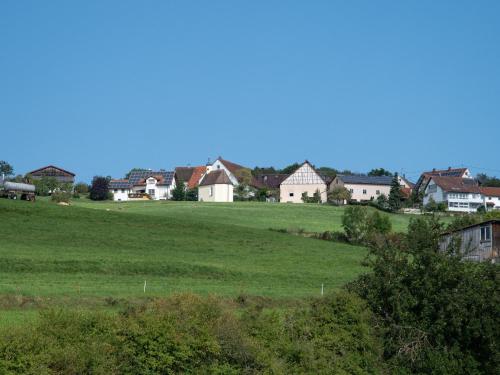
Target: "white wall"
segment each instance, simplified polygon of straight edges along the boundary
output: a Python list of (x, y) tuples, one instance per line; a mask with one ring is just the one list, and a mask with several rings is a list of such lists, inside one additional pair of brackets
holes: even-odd
[(110, 192), (113, 193), (113, 200), (116, 201), (125, 201), (129, 200), (128, 194), (132, 191), (128, 189), (110, 189)]
[[(477, 208), (482, 205), (484, 205), (484, 197), (482, 194), (466, 193), (449, 193), (445, 192), (431, 180), (425, 189), (423, 201), (424, 206), (428, 204), (431, 198), (437, 203), (446, 202), (448, 203), (448, 211), (453, 212), (465, 212), (472, 213), (477, 212)], [(463, 197), (459, 196), (463, 194)]]
[(209, 172), (221, 169), (225, 170), (225, 171), (229, 177), (229, 178), (235, 187), (236, 186), (239, 184), (237, 179), (232, 172), (228, 170), (220, 160), (216, 160), (212, 165), (212, 166), (207, 169), (209, 169), (208, 172)]
[(206, 202), (233, 202), (233, 186), (229, 184), (213, 184), (215, 185), (201, 186), (198, 187), (198, 200)]
[(314, 193), (319, 190), (322, 202), (327, 202), (327, 186), (323, 180), (308, 163), (305, 163), (282, 182), (280, 186), (280, 202), (285, 203), (303, 203), (302, 198), (302, 193), (307, 192), (309, 197), (313, 197)]

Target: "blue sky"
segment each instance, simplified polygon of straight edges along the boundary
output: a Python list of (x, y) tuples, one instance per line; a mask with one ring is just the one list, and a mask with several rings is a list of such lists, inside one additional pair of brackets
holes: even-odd
[(0, 5), (0, 158), (9, 161), (19, 174), (51, 163), (76, 172), (78, 180), (88, 181), (96, 174), (119, 177), (132, 167), (173, 169), (176, 165), (201, 164), (220, 155), (245, 166), (283, 166), (308, 159), (315, 164), (363, 172), (378, 167), (404, 172), (414, 180), (422, 170), (467, 165), (474, 171), (500, 175), (500, 2), (496, 1), (182, 1), (31, 1), (3, 0)]

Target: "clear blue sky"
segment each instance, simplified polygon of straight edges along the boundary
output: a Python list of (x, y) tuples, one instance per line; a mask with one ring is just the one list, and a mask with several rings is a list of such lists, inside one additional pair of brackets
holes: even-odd
[(172, 169), (176, 166), (204, 164), (208, 158), (222, 157), (247, 166), (282, 166), (307, 159), (315, 164), (363, 172), (378, 167), (405, 172), (415, 180), (420, 171), (440, 167), (470, 165), (474, 171), (500, 175), (500, 1), (160, 1), (34, 1), (4, 0), (0, 2), (0, 159), (8, 160), (19, 174), (51, 163), (76, 172), (78, 180), (88, 181), (96, 174), (119, 177), (132, 167)]

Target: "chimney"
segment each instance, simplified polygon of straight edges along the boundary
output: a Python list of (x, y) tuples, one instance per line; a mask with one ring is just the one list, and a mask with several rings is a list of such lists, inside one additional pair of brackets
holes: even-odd
[(437, 170), (434, 168), (433, 167), (432, 172), (435, 172)]
[(451, 167), (448, 167), (448, 171), (452, 170), (451, 169)]

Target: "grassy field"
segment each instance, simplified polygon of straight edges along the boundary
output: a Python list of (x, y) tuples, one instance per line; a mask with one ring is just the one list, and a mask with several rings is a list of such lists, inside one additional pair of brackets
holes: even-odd
[[(361, 247), (300, 237), (269, 230), (273, 229), (302, 228), (308, 231), (340, 230), (342, 207), (307, 205), (287, 205), (255, 203), (214, 204), (191, 202), (168, 202), (98, 203), (77, 199), (71, 207), (61, 206), (43, 200), (33, 203), (1, 199), (0, 207), (0, 324), (11, 324), (33, 318), (30, 311), (40, 306), (52, 305), (101, 307), (112, 306), (114, 302), (156, 296), (163, 296), (178, 292), (211, 293), (231, 297), (243, 294), (264, 296), (282, 300), (318, 295), (323, 283), (326, 291), (338, 288), (366, 270), (359, 264), (367, 252)], [(402, 215), (390, 215), (396, 230), (405, 230), (408, 220)]]
[[(190, 202), (156, 202), (152, 201), (136, 202), (93, 202), (82, 198), (82, 200), (75, 200), (74, 205), (81, 207), (99, 209), (121, 212), (143, 214), (150, 216), (159, 216), (174, 219), (180, 217), (197, 222), (217, 223), (224, 225), (235, 225), (243, 227), (261, 229), (296, 229), (301, 228), (307, 231), (317, 232), (342, 230), (341, 225), (341, 219), (344, 211), (344, 207), (310, 204), (291, 204), (244, 202), (238, 202), (231, 204), (224, 203)], [(390, 214), (394, 231), (405, 232), (409, 221), (409, 215)]]

